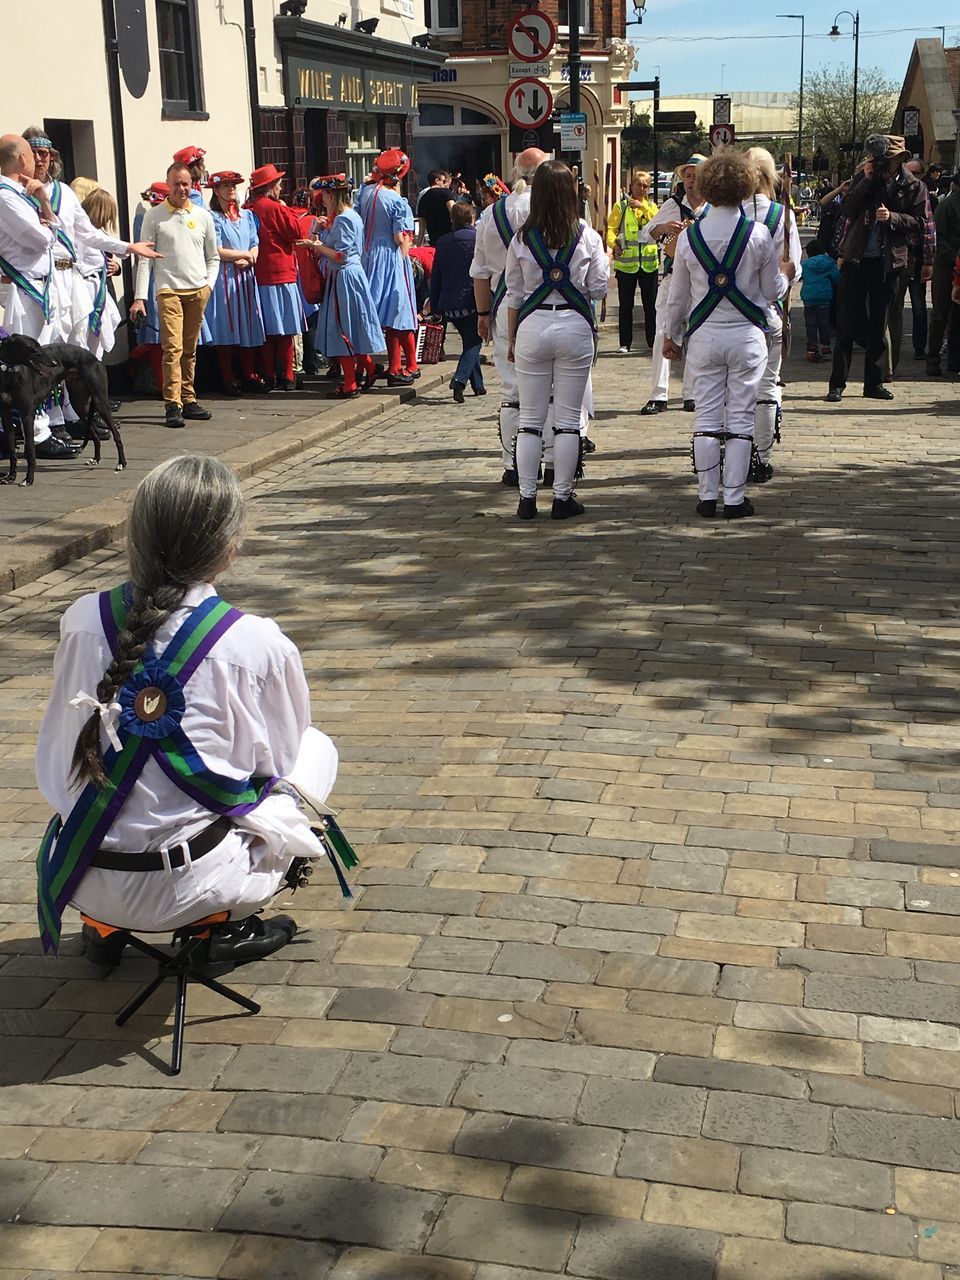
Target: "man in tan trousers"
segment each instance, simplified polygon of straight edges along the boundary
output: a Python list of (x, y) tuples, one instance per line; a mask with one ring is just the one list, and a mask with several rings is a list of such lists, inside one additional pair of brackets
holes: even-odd
[(212, 414), (197, 403), (194, 387), (196, 349), (204, 311), (220, 268), (214, 223), (208, 210), (191, 202), (192, 177), (186, 165), (174, 163), (167, 171), (168, 200), (146, 212), (141, 233), (145, 241), (154, 242), (163, 259), (138, 263), (134, 303), (130, 311), (131, 321), (138, 323), (144, 316), (151, 269), (154, 273), (163, 363), (163, 398), (165, 402), (165, 426), (182, 429), (188, 420), (209, 420)]

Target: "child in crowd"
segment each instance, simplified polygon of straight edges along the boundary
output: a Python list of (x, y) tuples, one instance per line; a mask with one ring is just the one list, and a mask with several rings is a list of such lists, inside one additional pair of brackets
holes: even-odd
[(830, 316), (833, 301), (840, 278), (840, 271), (834, 258), (829, 255), (821, 242), (815, 239), (808, 242), (800, 293), (803, 305), (807, 342), (806, 356), (809, 361), (818, 362), (825, 356), (831, 354), (833, 333)]

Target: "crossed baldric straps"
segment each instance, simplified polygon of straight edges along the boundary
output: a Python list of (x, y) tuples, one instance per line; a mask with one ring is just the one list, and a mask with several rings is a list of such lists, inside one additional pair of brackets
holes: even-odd
[(555, 291), (561, 295), (568, 306), (586, 320), (595, 336), (597, 332), (593, 306), (581, 291), (572, 282), (570, 271), (571, 260), (582, 235), (583, 227), (579, 226), (574, 235), (554, 256), (546, 245), (539, 230), (533, 229), (526, 234), (526, 244), (543, 275), (541, 284), (525, 299), (519, 311), (518, 326), (545, 303), (546, 298)]
[[(102, 758), (108, 781), (101, 787), (87, 783), (65, 822), (56, 814), (46, 830), (37, 859), (39, 924), (44, 951), (56, 951), (60, 940), (62, 914), (91, 864), (148, 761), (152, 759), (180, 790), (212, 813), (225, 817), (239, 817), (254, 810), (281, 781), (277, 776), (235, 778), (215, 771), (203, 759), (180, 724), (186, 707), (185, 688), (205, 657), (243, 614), (214, 595), (193, 608), (159, 659), (150, 647), (118, 692), (115, 702), (100, 711), (110, 743)], [(100, 618), (111, 652), (115, 654), (133, 595), (129, 583), (99, 596)], [(331, 847), (348, 867), (357, 859), (328, 810), (321, 817), (318, 835), (343, 887), (345, 882)], [(100, 707), (95, 698), (80, 693), (74, 704)]]
[(754, 223), (741, 213), (735, 230), (722, 259), (718, 260), (706, 242), (700, 224), (695, 223), (686, 229), (691, 250), (708, 277), (708, 291), (690, 314), (687, 329), (688, 338), (709, 318), (723, 300), (728, 301), (750, 322), (766, 333), (768, 328), (764, 309), (750, 300), (736, 285), (736, 272), (750, 239)]
[[(492, 207), (492, 215), (497, 230), (505, 249), (508, 248), (514, 233), (506, 209), (506, 196), (499, 199)], [(497, 312), (506, 294), (506, 274), (505, 269), (501, 274), (493, 295), (491, 304), (490, 321), (491, 328), (494, 323)]]

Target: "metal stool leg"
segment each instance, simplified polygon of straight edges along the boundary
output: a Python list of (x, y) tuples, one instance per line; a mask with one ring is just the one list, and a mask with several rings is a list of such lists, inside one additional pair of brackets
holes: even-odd
[(186, 970), (177, 975), (177, 990), (171, 1064), (171, 1076), (180, 1074), (182, 1063), (186, 1008), (187, 990), (189, 976)]
[(168, 975), (162, 971), (146, 986), (138, 994), (132, 998), (117, 1016), (114, 1025), (123, 1026), (128, 1020), (149, 998), (161, 985)]
[(208, 976), (195, 971), (192, 975), (193, 980), (214, 991), (254, 1014), (260, 1012), (262, 1006), (251, 999), (225, 986)]

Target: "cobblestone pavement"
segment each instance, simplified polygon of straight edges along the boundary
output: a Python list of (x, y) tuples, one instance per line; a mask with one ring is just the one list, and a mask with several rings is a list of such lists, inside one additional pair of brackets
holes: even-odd
[(493, 396), (458, 409), (435, 393), (254, 478), (249, 548), (224, 593), (241, 606), (275, 615), (303, 649), (317, 720), (340, 744), (343, 768), (333, 798), (362, 855), (356, 904), (343, 909), (329, 876), (292, 902), (303, 931), (288, 949), (234, 975), (264, 1012), (237, 1018), (215, 994), (193, 993), (183, 1076), (168, 1077), (169, 992), (119, 1031), (112, 1019), (145, 972), (135, 960), (101, 980), (78, 954), (75, 916), (60, 960), (41, 958), (34, 937), (31, 861), (46, 811), (33, 788), (32, 759), (59, 613), (78, 593), (120, 580), (122, 557), (106, 549), (0, 599), (0, 902), (0, 1001), (5, 1032), (0, 1073), (0, 1278), (135, 1274), (253, 1280), (549, 1280), (945, 1280), (960, 1255), (960, 807), (956, 605), (957, 383), (897, 382), (895, 403), (823, 405), (823, 371), (794, 363), (777, 478), (754, 495), (760, 516), (735, 525), (697, 522), (688, 460), (690, 416), (677, 412), (640, 420), (647, 362), (606, 352), (598, 365), (598, 449), (580, 491), (589, 512), (579, 523), (514, 522), (515, 497), (495, 484)]

